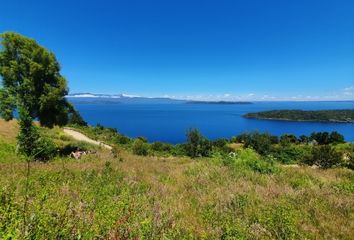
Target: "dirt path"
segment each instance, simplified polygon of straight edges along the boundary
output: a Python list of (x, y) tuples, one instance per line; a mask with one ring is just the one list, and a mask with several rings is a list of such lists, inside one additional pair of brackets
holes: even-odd
[(74, 138), (75, 139), (79, 141), (82, 141), (90, 143), (96, 145), (101, 146), (107, 149), (111, 150), (112, 148), (112, 147), (108, 145), (98, 141), (96, 141), (77, 131), (69, 128), (63, 128), (63, 131), (67, 134)]

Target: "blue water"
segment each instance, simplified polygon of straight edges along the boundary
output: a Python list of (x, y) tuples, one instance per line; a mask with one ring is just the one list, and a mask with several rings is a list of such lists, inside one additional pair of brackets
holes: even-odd
[(246, 105), (219, 105), (197, 104), (106, 104), (75, 104), (76, 107), (88, 123), (92, 125), (99, 123), (107, 127), (117, 128), (119, 132), (131, 137), (143, 136), (148, 138), (149, 141), (160, 141), (172, 143), (180, 143), (186, 141), (185, 133), (190, 128), (197, 128), (206, 136), (211, 139), (234, 136), (243, 132), (247, 132), (257, 130), (270, 133), (276, 135), (280, 135), (286, 133), (292, 133), (299, 136), (303, 134), (308, 135), (314, 131), (337, 131), (344, 135), (347, 141), (354, 141), (354, 123), (329, 123), (307, 122), (280, 121), (247, 119), (242, 117), (243, 114), (250, 112), (279, 109), (295, 109), (310, 110), (333, 109), (354, 109), (354, 102), (255, 102), (257, 103)]

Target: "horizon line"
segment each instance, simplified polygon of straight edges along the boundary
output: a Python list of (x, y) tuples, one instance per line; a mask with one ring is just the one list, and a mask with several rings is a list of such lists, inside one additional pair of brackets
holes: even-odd
[(146, 96), (134, 94), (119, 93), (115, 94), (107, 93), (78, 92), (70, 93), (64, 97), (79, 98), (118, 98), (122, 97), (131, 98), (142, 98), (157, 99), (159, 98), (183, 101), (209, 101), (218, 102), (222, 101), (233, 102), (344, 102), (348, 102), (354, 101), (354, 99), (332, 98), (334, 99), (316, 96), (315, 97), (309, 96), (301, 98), (302, 97), (275, 97), (266, 95), (257, 97), (256, 99), (256, 95), (248, 96), (239, 96), (227, 95), (229, 96), (221, 95), (212, 95), (178, 96), (173, 95), (151, 96)]

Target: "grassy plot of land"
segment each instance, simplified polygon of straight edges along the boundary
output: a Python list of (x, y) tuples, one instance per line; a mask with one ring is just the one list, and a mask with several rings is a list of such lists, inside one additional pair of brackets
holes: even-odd
[[(237, 147), (237, 155), (227, 160), (217, 154), (210, 158), (191, 159), (186, 157), (137, 156), (122, 147), (118, 153), (119, 157), (115, 157), (106, 149), (81, 143), (85, 148), (95, 148), (97, 153), (85, 156), (80, 160), (74, 160), (64, 156), (56, 158), (46, 163), (35, 162), (30, 165), (30, 176), (26, 179), (26, 164), (14, 154), (16, 125), (10, 134), (6, 123), (0, 122), (0, 152), (9, 158), (0, 160), (0, 239), (22, 238), (41, 239), (168, 239), (352, 239), (354, 226), (354, 174), (352, 170), (342, 168), (323, 170), (300, 166), (265, 165), (260, 160), (259, 155), (252, 150)], [(58, 144), (64, 146), (77, 143), (58, 128), (40, 130)]]
[(245, 114), (244, 116), (248, 118), (263, 119), (281, 120), (300, 121), (309, 121), (332, 122), (354, 122), (354, 109), (348, 109), (344, 110), (319, 110), (315, 111), (293, 110), (277, 110), (258, 112)]

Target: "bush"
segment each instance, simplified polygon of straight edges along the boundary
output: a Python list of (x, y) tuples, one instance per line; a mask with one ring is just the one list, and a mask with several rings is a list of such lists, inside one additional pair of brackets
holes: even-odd
[(304, 163), (310, 165), (316, 165), (322, 168), (329, 168), (333, 167), (338, 166), (342, 163), (342, 154), (334, 149), (332, 146), (328, 145), (324, 145), (322, 146), (315, 146), (312, 148), (311, 155), (304, 160)]
[(59, 147), (58, 151), (61, 156), (68, 156), (71, 152), (80, 151), (86, 151), (91, 148), (93, 147), (88, 143), (82, 141), (78, 141), (80, 142), (70, 143)]
[(213, 152), (218, 152), (229, 153), (233, 151), (234, 149), (229, 146), (228, 145), (229, 141), (226, 139), (218, 139), (211, 142), (211, 145), (212, 143)]
[(299, 138), (299, 141), (304, 144), (307, 144), (309, 141), (309, 137), (305, 135), (301, 135)]
[(340, 143), (344, 143), (345, 142), (344, 140), (344, 136), (335, 131), (334, 131), (330, 133), (329, 139), (330, 143), (336, 144)]
[(272, 148), (272, 154), (276, 159), (282, 163), (289, 164), (289, 163), (300, 162), (304, 161), (304, 159), (308, 158), (309, 155), (311, 155), (311, 149), (309, 146), (299, 145), (290, 144), (285, 146), (283, 145), (276, 146)]
[(313, 132), (310, 137), (311, 140), (316, 140), (318, 144), (323, 145), (329, 144), (333, 144), (344, 143), (344, 136), (335, 131), (334, 131), (330, 133), (326, 132)]
[(145, 143), (148, 143), (148, 139), (146, 137), (140, 136), (136, 138), (138, 139)]
[(253, 150), (251, 149), (241, 149), (243, 150), (238, 150), (235, 154), (235, 156), (230, 156), (224, 157), (223, 161), (224, 165), (234, 168), (236, 171), (243, 168), (249, 169), (256, 172), (263, 174), (272, 174), (276, 173), (280, 171), (274, 164), (274, 160), (273, 158), (269, 156), (265, 157), (262, 157)]
[(293, 143), (297, 143), (298, 141), (296, 136), (292, 134), (285, 134), (281, 136), (279, 141), (281, 145), (285, 146), (288, 145), (292, 144)]
[(192, 129), (187, 132), (187, 143), (185, 144), (185, 148), (187, 155), (193, 158), (198, 157), (207, 157), (211, 155), (212, 145), (209, 140), (202, 136), (200, 132), (196, 129)]
[(258, 153), (262, 155), (266, 155), (270, 153), (271, 146), (272, 142), (272, 137), (270, 134), (264, 133), (255, 132), (250, 134), (245, 138), (245, 142), (244, 147), (249, 148), (249, 147), (253, 149)]
[(276, 173), (280, 171), (274, 164), (274, 160), (270, 157), (264, 157), (258, 159), (248, 160), (245, 162), (249, 168), (256, 172), (258, 172), (262, 174), (272, 174)]
[(53, 158), (58, 154), (58, 150), (55, 144), (49, 139), (44, 137), (40, 137), (37, 142), (35, 148), (32, 153), (34, 158), (34, 159), (38, 160), (45, 161), (49, 160)]
[(186, 144), (175, 144), (177, 145), (173, 145), (170, 151), (171, 154), (175, 156), (183, 156), (187, 155), (186, 150)]
[(115, 136), (113, 141), (118, 144), (128, 144), (131, 140), (131, 139), (121, 134), (116, 134), (116, 136)]
[(147, 143), (144, 142), (140, 139), (136, 139), (133, 144), (132, 150), (133, 148), (133, 153), (137, 155), (146, 156), (148, 155), (148, 148), (149, 148)]
[(163, 143), (158, 141), (151, 144), (151, 149), (158, 152), (170, 152), (172, 150), (173, 146), (171, 144)]

